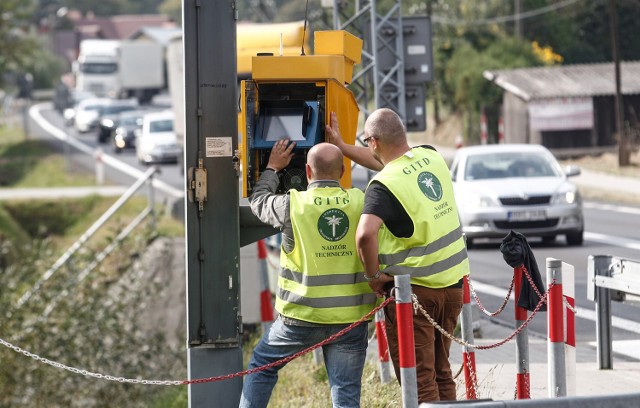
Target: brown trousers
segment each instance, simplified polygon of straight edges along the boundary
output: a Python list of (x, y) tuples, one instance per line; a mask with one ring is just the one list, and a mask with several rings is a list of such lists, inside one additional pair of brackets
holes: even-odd
[[(456, 389), (449, 362), (449, 354), (451, 341), (432, 325), (419, 310), (413, 317), (416, 360), (416, 368), (419, 403), (438, 401), (456, 400)], [(412, 289), (422, 307), (445, 331), (453, 335), (462, 306), (463, 296), (462, 288), (449, 288), (435, 289), (412, 285)], [(400, 381), (400, 373), (395, 303), (385, 306), (386, 326), (390, 354), (398, 381)]]

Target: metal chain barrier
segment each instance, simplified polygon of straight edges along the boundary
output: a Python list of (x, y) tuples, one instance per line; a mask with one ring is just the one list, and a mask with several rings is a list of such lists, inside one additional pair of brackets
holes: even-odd
[(567, 297), (563, 295), (563, 302), (566, 308), (570, 310), (574, 315), (577, 314), (577, 310), (575, 307), (571, 306), (567, 299)]
[[(547, 302), (548, 290), (542, 297), (532, 312), (522, 324), (511, 334), (506, 338), (495, 344), (481, 346), (469, 343), (462, 340), (445, 331), (426, 311), (419, 302), (416, 295), (412, 293), (412, 298), (415, 312), (420, 311), (425, 318), (439, 331), (445, 336), (454, 342), (466, 347), (481, 350), (485, 350), (499, 347), (511, 340), (514, 337), (525, 327), (526, 327), (542, 306)], [(549, 289), (555, 285), (555, 280), (553, 280), (549, 286)]]
[(269, 364), (240, 372), (213, 377), (190, 380), (150, 380), (126, 378), (91, 372), (89, 371), (68, 366), (37, 355), (12, 344), (0, 338), (0, 344), (12, 350), (42, 363), (77, 374), (90, 377), (123, 383), (153, 385), (186, 385), (220, 381), (247, 375), (266, 370), (266, 369), (287, 363), (301, 356), (327, 344), (343, 335), (365, 321), (369, 320), (374, 314), (395, 299), (389, 296), (385, 301), (364, 316), (359, 320), (353, 323), (319, 343), (292, 355)]
[[(542, 298), (542, 296), (537, 287), (534, 283), (533, 280), (525, 266), (523, 264), (522, 268), (528, 280), (528, 281), (533, 288), (536, 294), (541, 298)], [(577, 309), (572, 306), (568, 303), (567, 298), (564, 294), (563, 297), (563, 302), (566, 308), (568, 309), (575, 314), (577, 314)]]
[(481, 302), (471, 283), (471, 281), (468, 275), (465, 276), (469, 285), (470, 291), (474, 298), (476, 303), (481, 311), (485, 314), (491, 317), (494, 317), (500, 314), (504, 309), (508, 303), (510, 297), (514, 286), (514, 278), (512, 278), (507, 294), (502, 304), (495, 312), (491, 312), (487, 311)]
[(0, 344), (15, 351), (42, 363), (74, 373), (90, 377), (123, 383), (158, 385), (181, 385), (185, 383), (184, 381), (147, 380), (137, 379), (131, 379), (102, 374), (67, 366), (62, 364), (37, 355), (27, 351), (0, 338)]
[[(467, 368), (470, 374), (470, 378), (475, 394), (476, 399), (479, 398), (479, 388), (477, 379), (476, 370), (473, 369), (470, 358), (466, 357), (466, 362)], [(468, 392), (468, 388), (467, 386), (467, 390)]]

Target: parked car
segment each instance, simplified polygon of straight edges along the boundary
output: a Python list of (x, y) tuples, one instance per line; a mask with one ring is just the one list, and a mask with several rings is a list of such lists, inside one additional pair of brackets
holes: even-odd
[(137, 135), (141, 133), (143, 122), (143, 118), (145, 112), (138, 110), (133, 110), (120, 113), (117, 120), (118, 124), (112, 133), (111, 139), (114, 146), (114, 152), (119, 153), (126, 149), (135, 148), (135, 142)]
[(107, 105), (100, 110), (100, 116), (97, 131), (97, 139), (98, 143), (104, 143), (108, 141), (118, 124), (118, 115), (123, 112), (132, 111), (138, 109), (138, 103), (134, 98), (129, 100), (113, 100)]
[(82, 133), (86, 133), (97, 126), (101, 109), (110, 103), (110, 99), (106, 98), (89, 98), (81, 101), (78, 105), (77, 109), (75, 110), (74, 121), (75, 128)]
[(139, 136), (136, 141), (136, 151), (138, 160), (142, 163), (147, 164), (155, 162), (177, 162), (181, 150), (177, 143), (174, 128), (174, 113), (171, 111), (163, 111), (161, 112), (149, 113), (143, 116), (143, 126)]
[(528, 237), (541, 237), (545, 243), (554, 241), (557, 235), (565, 235), (567, 245), (581, 245), (583, 241), (584, 222), (582, 200), (577, 187), (567, 178), (581, 173), (577, 166), (568, 166), (564, 171), (549, 149), (539, 145), (517, 144), (501, 144), (465, 147), (458, 149), (451, 166), (455, 195), (463, 230), (469, 247), (477, 238), (504, 238), (511, 230), (518, 231)]

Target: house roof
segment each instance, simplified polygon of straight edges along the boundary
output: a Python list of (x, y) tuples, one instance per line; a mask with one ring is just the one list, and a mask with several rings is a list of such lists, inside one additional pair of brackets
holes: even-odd
[(84, 38), (95, 37), (106, 39), (127, 39), (142, 27), (175, 27), (175, 23), (171, 22), (167, 16), (161, 15), (118, 15), (107, 17), (93, 17), (83, 18), (75, 22), (75, 26), (83, 32), (87, 34)]
[(133, 40), (138, 39), (142, 37), (146, 37), (161, 45), (166, 46), (169, 42), (172, 39), (178, 35), (181, 35), (182, 29), (178, 27), (152, 27), (147, 26), (139, 28), (128, 38)]
[[(512, 93), (525, 100), (564, 97), (593, 96), (615, 95), (615, 76), (613, 63), (595, 63), (593, 64), (580, 64), (561, 66), (554, 66), (488, 71), (483, 72), (484, 77), (507, 91)], [(621, 93), (626, 94), (640, 94), (640, 61), (633, 61), (620, 63)]]

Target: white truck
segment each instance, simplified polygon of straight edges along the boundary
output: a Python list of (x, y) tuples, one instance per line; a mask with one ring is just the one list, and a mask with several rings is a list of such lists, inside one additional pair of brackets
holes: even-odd
[(147, 102), (165, 86), (163, 45), (146, 41), (129, 41), (88, 39), (81, 42), (77, 61), (72, 65), (75, 76), (75, 88), (78, 90), (91, 92), (98, 96), (106, 96), (114, 98), (124, 98), (137, 97), (141, 104)]

